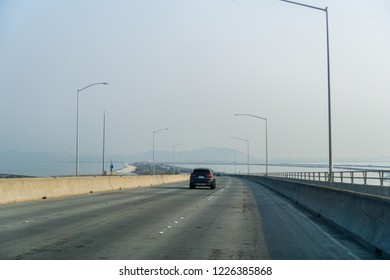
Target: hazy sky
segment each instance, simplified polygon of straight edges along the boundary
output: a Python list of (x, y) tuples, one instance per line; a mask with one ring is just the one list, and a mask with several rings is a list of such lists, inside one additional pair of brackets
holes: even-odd
[[(77, 90), (95, 82), (109, 82), (108, 86), (95, 86), (80, 92), (80, 154), (97, 155), (101, 153), (103, 114), (106, 110), (106, 154), (127, 154), (152, 150), (152, 132), (166, 126), (170, 129), (156, 134), (156, 150), (171, 150), (173, 144), (184, 142), (177, 150), (192, 150), (204, 147), (220, 147), (237, 149), (246, 153), (246, 143), (227, 139), (232, 136), (249, 139), (253, 157), (265, 158), (265, 121), (247, 117), (235, 117), (234, 113), (246, 113), (268, 118), (270, 160), (292, 157), (309, 157), (327, 159), (328, 153), (326, 48), (325, 13), (275, 0), (145, 0), (102, 1), (0, 0), (0, 116), (1, 122), (0, 151), (12, 150), (74, 155), (76, 140), (76, 102)], [(390, 2), (386, 0), (321, 1), (307, 0), (302, 3), (329, 8), (330, 46), (333, 135), (333, 153), (335, 158), (368, 156), (373, 157), (390, 156)]]

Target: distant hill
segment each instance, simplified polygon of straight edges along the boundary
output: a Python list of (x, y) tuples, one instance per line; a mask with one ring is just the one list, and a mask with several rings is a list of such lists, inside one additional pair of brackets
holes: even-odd
[[(220, 148), (209, 147), (190, 151), (175, 151), (175, 162), (193, 162), (191, 163), (204, 162), (231, 163), (235, 161), (235, 157), (237, 157), (237, 162), (247, 162), (247, 155), (243, 153), (237, 151), (235, 155), (235, 150), (226, 148)], [(147, 152), (139, 153), (136, 154), (128, 155), (125, 157), (131, 162), (136, 162), (152, 160), (152, 151)], [(173, 158), (173, 151), (155, 151), (155, 161), (162, 162), (172, 162)], [(259, 162), (259, 160), (253, 157), (249, 157), (251, 162)]]
[[(207, 147), (190, 151), (175, 151), (175, 162), (188, 163), (205, 163), (209, 162), (218, 163), (233, 163), (235, 160), (239, 163), (247, 163), (247, 154), (237, 151), (236, 153), (233, 149), (227, 148)], [(60, 155), (43, 152), (0, 151), (0, 162), (21, 162), (25, 161), (37, 162), (42, 161), (57, 162), (75, 162), (75, 154)], [(152, 151), (146, 151), (132, 154), (113, 154), (104, 156), (107, 162), (111, 161), (115, 162), (128, 163), (152, 161)], [(387, 164), (390, 162), (390, 157), (382, 156), (377, 158), (371, 157), (341, 158), (336, 158), (337, 164), (348, 163), (348, 164), (355, 163), (370, 163), (378, 165), (381, 161)], [(277, 158), (271, 157), (269, 163), (287, 163), (285, 164), (298, 163), (327, 163), (327, 159), (303, 158)], [(168, 163), (172, 162), (172, 151), (159, 151), (155, 150), (155, 161)], [(80, 154), (80, 161), (91, 162), (100, 162), (103, 155), (88, 156)], [(251, 164), (258, 163), (263, 164), (266, 159), (259, 159), (254, 157), (250, 157)]]
[[(230, 163), (234, 162), (236, 156), (237, 162), (247, 162), (247, 155), (238, 151), (236, 153), (233, 149), (208, 147), (191, 151), (175, 151), (175, 162), (194, 162), (192, 163), (203, 162)], [(32, 152), (9, 151), (0, 152), (0, 162), (37, 161), (75, 161), (75, 155), (59, 155), (42, 152)], [(138, 153), (123, 155), (121, 154), (105, 155), (106, 161), (123, 162), (131, 163), (134, 162), (151, 161), (153, 158), (152, 151), (147, 151)], [(172, 162), (173, 158), (173, 154), (172, 151), (159, 151), (155, 150), (155, 162)], [(101, 161), (102, 155), (90, 156), (80, 155), (80, 161), (86, 161), (97, 162)], [(259, 160), (251, 156), (250, 160), (252, 163), (259, 162)]]

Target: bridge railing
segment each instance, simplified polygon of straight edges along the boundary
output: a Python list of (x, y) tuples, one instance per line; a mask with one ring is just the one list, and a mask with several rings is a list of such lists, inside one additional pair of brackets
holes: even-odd
[(268, 176), (298, 179), (305, 180), (322, 181), (326, 181), (355, 184), (388, 186), (390, 187), (390, 170), (362, 170), (360, 171), (336, 171), (331, 174), (328, 172), (276, 172), (268, 173)]

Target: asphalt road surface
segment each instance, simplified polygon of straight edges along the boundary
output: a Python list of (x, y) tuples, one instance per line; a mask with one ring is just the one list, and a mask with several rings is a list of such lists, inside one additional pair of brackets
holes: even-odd
[(101, 259), (172, 260), (257, 259), (376, 259), (373, 254), (319, 218), (301, 208), (290, 201), (257, 183), (232, 177), (217, 177), (217, 188), (213, 190), (206, 188), (189, 189), (187, 182), (126, 190), (60, 199), (0, 206), (0, 259), (38, 259), (42, 260), (55, 259)]

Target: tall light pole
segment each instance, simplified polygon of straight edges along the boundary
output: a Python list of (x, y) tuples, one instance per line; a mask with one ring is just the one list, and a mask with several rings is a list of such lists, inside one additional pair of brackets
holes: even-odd
[(90, 87), (97, 85), (108, 85), (108, 83), (104, 82), (100, 82), (102, 83), (94, 83), (77, 90), (77, 113), (76, 120), (77, 118), (76, 133), (76, 176), (79, 176), (79, 96), (80, 92)]
[(263, 120), (265, 121), (266, 142), (266, 161), (266, 177), (268, 174), (268, 123), (267, 125), (268, 121), (267, 118), (260, 117), (255, 115), (247, 114), (235, 114), (235, 116), (247, 116)]
[(235, 137), (230, 137), (229, 139), (244, 141), (247, 143), (247, 170), (248, 176), (250, 172), (249, 167), (250, 163), (249, 165), (249, 140)]
[(235, 170), (234, 174), (237, 174), (237, 167), (236, 169), (237, 165), (237, 153), (236, 149), (233, 149), (235, 158), (234, 161), (234, 170)]
[(172, 160), (173, 158), (172, 162), (173, 174), (175, 174), (175, 147), (179, 145), (183, 145), (183, 143), (176, 143), (178, 144), (174, 144), (173, 147), (173, 153)]
[(155, 134), (159, 132), (164, 130), (168, 130), (170, 128), (164, 128), (154, 131), (153, 132), (153, 175), (155, 175)]
[(330, 60), (329, 41), (329, 37), (328, 16), (328, 7), (324, 8), (308, 5), (291, 1), (285, 0), (279, 0), (281, 1), (301, 6), (325, 12), (326, 16), (326, 28), (327, 50), (327, 68), (328, 90), (328, 125), (329, 147), (329, 180), (332, 181), (333, 179), (333, 166), (332, 145), (332, 138), (331, 117), (331, 100), (330, 79)]
[(103, 123), (103, 150), (102, 165), (102, 176), (106, 175), (105, 174), (104, 164), (105, 160), (105, 112), (104, 110)]

